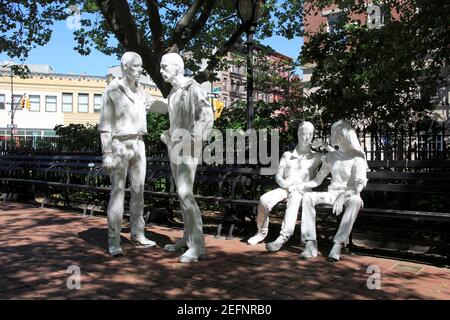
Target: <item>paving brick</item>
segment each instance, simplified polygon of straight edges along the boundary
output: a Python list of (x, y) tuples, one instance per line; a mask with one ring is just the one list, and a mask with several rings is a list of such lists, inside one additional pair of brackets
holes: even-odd
[[(282, 250), (274, 254), (266, 252), (264, 245), (250, 246), (238, 239), (227, 241), (216, 240), (212, 235), (206, 235), (208, 258), (193, 265), (178, 263), (179, 253), (167, 253), (160, 247), (146, 249), (134, 248), (129, 241), (130, 236), (128, 223), (124, 223), (123, 242), (125, 257), (111, 258), (107, 252), (107, 233), (105, 217), (81, 217), (78, 213), (56, 209), (41, 209), (25, 204), (13, 203), (1, 207), (0, 212), (0, 299), (86, 299), (90, 300), (121, 299), (306, 299), (450, 299), (450, 270), (421, 264), (346, 253), (339, 263), (328, 263), (323, 256), (306, 261), (297, 259), (301, 249)], [(162, 226), (147, 226), (147, 233), (150, 238), (166, 238), (173, 242), (182, 236), (182, 230)], [(69, 265), (78, 265), (81, 270), (81, 290), (70, 290), (66, 287), (69, 275), (66, 271)], [(381, 270), (381, 290), (369, 290), (366, 285), (369, 274), (366, 269), (371, 265), (378, 265)]]

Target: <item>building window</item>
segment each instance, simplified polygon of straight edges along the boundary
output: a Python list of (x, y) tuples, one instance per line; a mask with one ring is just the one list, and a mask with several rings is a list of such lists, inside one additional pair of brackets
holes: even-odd
[(41, 111), (40, 110), (40, 96), (38, 95), (31, 95), (29, 96), (30, 104), (30, 111), (37, 112)]
[(0, 110), (4, 110), (5, 108), (5, 95), (1, 94), (0, 97)]
[(328, 15), (327, 16), (327, 31), (330, 33), (336, 33), (340, 31), (343, 31), (338, 27), (339, 19), (341, 18), (340, 13), (332, 13)]
[(96, 113), (100, 112), (102, 105), (102, 95), (100, 94), (94, 94), (94, 113)]
[(56, 106), (57, 101), (57, 97), (55, 96), (46, 96), (46, 104), (45, 111), (48, 112), (56, 112), (57, 110), (57, 104)]
[(73, 94), (69, 93), (63, 93), (62, 96), (62, 111), (65, 112), (73, 112)]
[(86, 113), (89, 111), (88, 104), (88, 94), (79, 94), (78, 97), (78, 112), (81, 113)]

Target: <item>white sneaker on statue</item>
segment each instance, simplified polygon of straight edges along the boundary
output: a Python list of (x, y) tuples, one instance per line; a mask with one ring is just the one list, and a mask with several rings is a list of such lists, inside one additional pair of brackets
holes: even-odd
[(275, 252), (279, 251), (286, 241), (282, 236), (280, 236), (274, 241), (266, 244), (266, 248), (268, 251)]
[(327, 261), (332, 262), (336, 262), (340, 260), (340, 255), (342, 247), (342, 244), (338, 243), (335, 243), (332, 248), (327, 258)]
[(164, 250), (170, 252), (175, 252), (187, 247), (187, 243), (185, 239), (183, 238), (181, 238), (173, 244), (167, 244), (164, 246)]
[(255, 245), (261, 242), (266, 238), (266, 234), (265, 234), (258, 232), (257, 234), (249, 239), (248, 239), (247, 243), (251, 245)]
[(140, 247), (144, 247), (144, 248), (156, 246), (156, 242), (153, 241), (148, 239), (144, 236), (139, 236), (141, 237), (132, 238), (131, 241), (135, 246)]
[(184, 254), (179, 257), (179, 262), (182, 263), (187, 263), (196, 262), (199, 260), (205, 259), (206, 257), (206, 250), (204, 249), (198, 250), (194, 248), (189, 248)]
[(110, 243), (108, 247), (108, 251), (110, 254), (110, 255), (114, 257), (123, 255), (124, 254), (122, 249), (120, 245), (118, 244), (112, 244)]
[(317, 257), (317, 253), (318, 251), (317, 246), (317, 242), (315, 241), (307, 241), (305, 247), (304, 251), (300, 254), (300, 258), (307, 259)]

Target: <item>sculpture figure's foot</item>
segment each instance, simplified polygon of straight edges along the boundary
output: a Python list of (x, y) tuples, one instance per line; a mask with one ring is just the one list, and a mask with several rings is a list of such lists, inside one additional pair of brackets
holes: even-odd
[(280, 236), (274, 241), (266, 244), (266, 248), (268, 251), (275, 252), (279, 251), (286, 241), (283, 237)]
[(317, 242), (315, 241), (307, 241), (305, 247), (304, 251), (300, 254), (300, 258), (304, 259), (308, 259), (312, 258), (317, 257), (317, 253), (318, 251), (317, 246)]
[(247, 243), (251, 245), (255, 245), (261, 242), (266, 238), (266, 234), (260, 233), (262, 232), (258, 232), (257, 234), (249, 239), (248, 239)]
[(108, 250), (111, 256), (115, 257), (124, 255), (122, 248), (121, 249), (120, 245), (114, 245), (110, 244)]
[(201, 250), (193, 249), (195, 248), (189, 248), (184, 254), (179, 257), (179, 262), (182, 263), (187, 263), (196, 262), (199, 260), (206, 259), (206, 253), (205, 249)]
[(156, 246), (156, 242), (153, 241), (148, 239), (144, 236), (139, 236), (141, 237), (132, 238), (131, 241), (136, 247), (146, 248)]
[(336, 262), (340, 260), (340, 255), (342, 247), (342, 244), (338, 243), (335, 243), (332, 248), (327, 258), (327, 261), (332, 262)]
[(174, 252), (182, 250), (182, 249), (187, 247), (187, 244), (185, 239), (183, 237), (173, 244), (167, 244), (164, 246), (164, 250), (170, 252)]

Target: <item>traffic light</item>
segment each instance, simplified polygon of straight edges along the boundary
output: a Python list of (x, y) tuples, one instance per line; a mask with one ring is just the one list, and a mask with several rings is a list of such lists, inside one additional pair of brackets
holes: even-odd
[(215, 112), (215, 119), (218, 119), (220, 117), (224, 107), (224, 102), (216, 100), (213, 101)]
[(20, 103), (21, 109), (24, 109), (26, 104), (26, 100), (25, 96), (21, 98)]
[(31, 103), (29, 99), (26, 99), (26, 107), (29, 111), (31, 107)]

